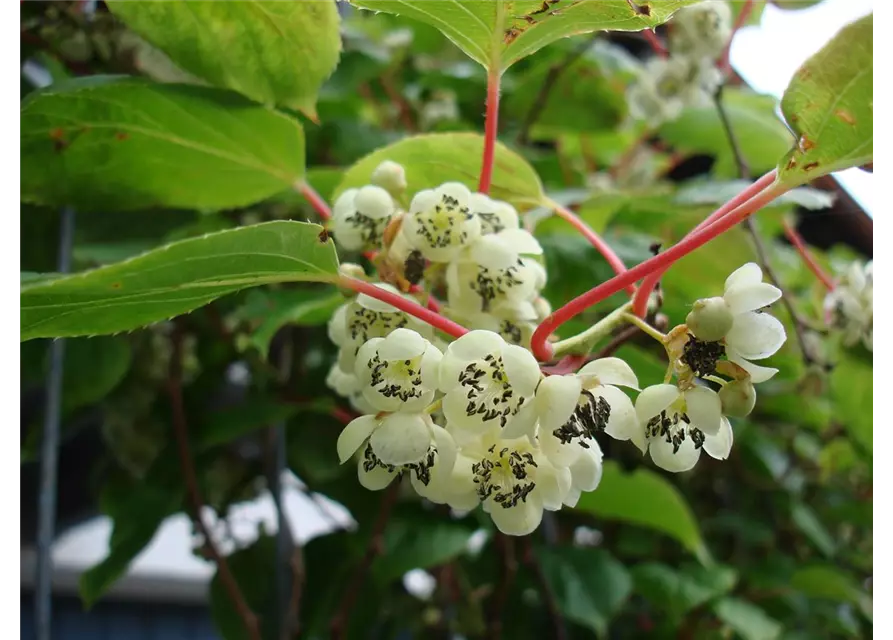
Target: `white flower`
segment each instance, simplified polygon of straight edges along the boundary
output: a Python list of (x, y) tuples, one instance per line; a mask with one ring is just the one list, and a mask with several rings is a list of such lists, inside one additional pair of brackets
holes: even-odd
[(407, 184), (405, 170), (402, 165), (392, 161), (387, 160), (378, 165), (371, 175), (371, 183), (380, 187), (386, 190), (393, 195), (399, 194), (406, 190)]
[(507, 344), (498, 334), (483, 330), (473, 330), (451, 343), (446, 350), (440, 365), (439, 378), (440, 390), (446, 394), (442, 405), (448, 428), (461, 441), (477, 437), (493, 424), (503, 428), (503, 437), (517, 437), (525, 434), (532, 435), (536, 425), (536, 412), (533, 399), (541, 375), (536, 360), (530, 352), (521, 347)]
[(447, 262), (456, 257), (463, 248), (469, 245), (479, 237), (481, 232), (481, 220), (471, 212), (468, 205), (471, 193), (464, 185), (454, 182), (446, 183), (435, 189), (422, 191), (416, 194), (410, 205), (410, 211), (403, 219), (401, 231), (412, 248), (420, 251), (425, 258), (435, 262)]
[(539, 417), (539, 434), (541, 445), (554, 464), (565, 466), (574, 464), (583, 451), (597, 445), (595, 435), (604, 432), (617, 439), (627, 439), (637, 431), (638, 422), (632, 400), (615, 385), (624, 386), (638, 390), (637, 377), (629, 365), (619, 358), (610, 357), (595, 360), (587, 364), (575, 374), (561, 376), (555, 375), (546, 377), (539, 385), (536, 395), (536, 401)]
[(358, 379), (354, 374), (344, 372), (335, 362), (330, 369), (326, 379), (327, 386), (339, 395), (343, 397), (350, 397), (351, 395), (360, 391), (361, 385)]
[(672, 55), (682, 55), (693, 58), (706, 58), (712, 61), (722, 53), (731, 35), (732, 29), (732, 11), (727, 1), (711, 0), (680, 9), (674, 16), (669, 29), (669, 47)]
[(518, 320), (533, 320), (537, 315), (532, 303), (545, 283), (545, 269), (529, 256), (542, 255), (542, 248), (529, 232), (518, 229), (507, 229), (498, 233), (483, 236), (447, 266), (446, 277), (449, 305), (462, 313), (470, 314), (483, 312)]
[(342, 464), (361, 449), (362, 455), (358, 465), (359, 482), (370, 491), (385, 488), (397, 474), (409, 471), (413, 487), (424, 492), (432, 482), (438, 483), (449, 477), (455, 462), (456, 448), (452, 438), (448, 432), (433, 422), (428, 414), (397, 412), (379, 418), (374, 415), (363, 415), (350, 422), (342, 431), (337, 442), (337, 453)]
[(334, 205), (331, 226), (336, 242), (345, 249), (353, 251), (363, 251), (376, 249), (380, 246), (385, 228), (396, 210), (392, 197), (386, 190), (378, 186), (370, 185), (357, 189), (349, 189), (338, 198)]
[(463, 456), (471, 462), (472, 483), (478, 499), (499, 530), (508, 535), (525, 535), (535, 530), (542, 520), (543, 510), (559, 510), (571, 491), (572, 475), (568, 468), (557, 467), (527, 438), (506, 439), (501, 437), (499, 428), (490, 428), (480, 438), (463, 446)]
[(637, 83), (631, 86), (626, 94), (631, 116), (637, 120), (643, 120), (654, 126), (677, 119), (686, 107), (697, 107), (706, 105), (722, 78), (711, 63), (705, 64), (697, 60), (675, 56), (668, 58), (655, 57), (649, 60), (640, 74)]
[(534, 321), (520, 320), (496, 316), (490, 313), (480, 312), (462, 313), (454, 307), (444, 307), (444, 314), (463, 326), (491, 331), (498, 334), (508, 343), (528, 348), (532, 335), (537, 325)]
[(498, 233), (507, 229), (519, 229), (519, 218), (516, 209), (506, 202), (494, 200), (482, 193), (473, 193), (469, 199), (468, 205), (471, 212), (479, 218), (481, 226), (481, 235)]
[(870, 352), (873, 348), (873, 261), (863, 266), (859, 261), (852, 263), (846, 273), (839, 281), (833, 290), (826, 297), (824, 304), (828, 324), (843, 331), (843, 343), (850, 347), (861, 339), (864, 345)]
[(355, 366), (355, 373), (365, 399), (379, 411), (421, 411), (432, 402), (438, 382), (438, 369), (442, 356), (440, 351), (416, 332), (405, 328), (397, 328), (385, 338), (372, 338), (358, 350)]
[(783, 324), (774, 317), (758, 310), (781, 298), (782, 292), (771, 284), (762, 282), (762, 271), (756, 263), (747, 263), (731, 274), (726, 281), (723, 297), (734, 317), (732, 326), (724, 339), (726, 355), (729, 360), (745, 369), (751, 376), (752, 382), (757, 383), (765, 381), (772, 377), (779, 370), (754, 364), (749, 360), (760, 360), (775, 354), (785, 342), (786, 334)]
[(675, 385), (659, 384), (644, 389), (637, 398), (635, 408), (639, 423), (636, 430), (626, 434), (643, 453), (647, 450), (655, 464), (668, 471), (681, 472), (693, 468), (699, 459), (702, 448), (714, 458), (725, 459), (728, 455), (732, 442), (731, 424), (721, 414), (721, 402), (717, 393), (705, 387), (696, 386), (682, 392)]
[[(336, 310), (328, 325), (328, 334), (331, 341), (340, 348), (338, 363), (342, 370), (353, 374), (357, 352), (361, 346), (373, 338), (385, 337), (396, 329), (405, 327), (414, 330), (427, 340), (433, 338), (433, 329), (425, 323), (401, 311), (386, 303), (365, 294), (359, 294), (355, 300), (340, 307)], [(392, 285), (377, 282), (376, 287), (395, 293), (399, 293)]]

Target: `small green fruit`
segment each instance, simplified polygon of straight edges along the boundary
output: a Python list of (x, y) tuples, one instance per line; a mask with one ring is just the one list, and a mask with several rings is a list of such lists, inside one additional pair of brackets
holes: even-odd
[(722, 340), (732, 327), (734, 318), (725, 301), (721, 296), (697, 300), (694, 304), (693, 308), (686, 318), (686, 324), (689, 330), (697, 339), (707, 342), (716, 342)]

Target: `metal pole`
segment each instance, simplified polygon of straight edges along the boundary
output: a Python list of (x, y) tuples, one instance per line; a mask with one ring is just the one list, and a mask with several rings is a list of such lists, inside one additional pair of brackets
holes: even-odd
[[(41, 448), (39, 506), (38, 519), (35, 609), (37, 640), (51, 640), (52, 568), (52, 547), (54, 536), (57, 494), (58, 449), (60, 429), (64, 356), (65, 341), (58, 338), (50, 344), (50, 368), (46, 386), (45, 411)], [(58, 261), (58, 272), (67, 273), (70, 268), (72, 240), (76, 213), (72, 207), (62, 209)]]

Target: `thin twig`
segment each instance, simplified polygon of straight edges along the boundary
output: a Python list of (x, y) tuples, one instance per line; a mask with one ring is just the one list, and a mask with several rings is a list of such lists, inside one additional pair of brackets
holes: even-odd
[(345, 637), (351, 612), (361, 589), (366, 576), (374, 560), (384, 552), (384, 531), (399, 494), (400, 482), (398, 477), (388, 488), (382, 500), (374, 527), (364, 555), (355, 571), (342, 599), (335, 615), (330, 624), (330, 635), (333, 640), (339, 640)]
[(497, 640), (501, 638), (503, 625), (502, 616), (517, 569), (517, 564), (515, 560), (513, 538), (504, 534), (500, 533), (496, 536), (495, 543), (500, 552), (502, 564), (502, 569), (498, 583), (494, 591), (487, 636), (491, 640)]
[(566, 628), (554, 594), (535, 553), (529, 536), (522, 538), (524, 548), (523, 557), (524, 561), (534, 574), (543, 598), (552, 629), (551, 640), (565, 640), (567, 636)]
[(550, 94), (562, 73), (572, 65), (592, 46), (594, 39), (586, 39), (578, 47), (573, 50), (561, 61), (551, 66), (546, 75), (539, 91), (525, 117), (516, 141), (518, 145), (525, 145), (529, 140), (530, 130), (541, 114), (547, 103)]
[[(804, 335), (804, 329), (808, 326), (797, 312), (789, 296), (782, 286), (771, 265), (765, 245), (752, 218), (747, 218), (743, 223), (752, 240), (759, 263), (771, 283), (781, 291), (781, 299), (791, 319), (797, 341), (805, 363), (809, 365), (815, 361)], [(723, 91), (723, 85), (721, 85), (714, 96), (714, 100), (720, 120), (726, 134), (739, 173), (739, 177), (746, 180), (750, 178), (750, 173), (722, 99)]]
[(246, 629), (249, 637), (253, 640), (260, 640), (260, 632), (257, 618), (245, 599), (231, 571), (225, 556), (219, 552), (201, 516), (203, 504), (188, 442), (188, 430), (182, 392), (182, 350), (183, 337), (179, 327), (175, 326), (171, 341), (172, 350), (167, 384), (172, 407), (172, 418), (182, 472), (186, 486), (190, 514), (204, 540), (206, 550), (217, 566), (220, 579)]

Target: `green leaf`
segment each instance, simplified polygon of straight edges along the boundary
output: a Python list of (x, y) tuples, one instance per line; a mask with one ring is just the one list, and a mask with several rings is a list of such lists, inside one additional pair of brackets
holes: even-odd
[(222, 296), (248, 287), (277, 282), (333, 279), (337, 272), (337, 258), (331, 241), (319, 242), (320, 225), (289, 221), (278, 221), (224, 231), (166, 245), (128, 261), (22, 288), (21, 293), (21, 339), (105, 334), (128, 330), (188, 312)]
[(693, 514), (684, 498), (676, 488), (661, 476), (645, 468), (639, 468), (632, 473), (624, 473), (616, 462), (607, 461), (604, 466), (602, 479), (598, 490), (581, 496), (576, 509), (590, 513), (602, 518), (615, 519), (650, 528), (666, 534), (678, 540), (704, 564), (710, 564), (710, 557)]
[[(710, 181), (690, 182), (676, 192), (674, 199), (676, 203), (690, 205), (721, 205), (736, 196), (753, 183), (748, 180)], [(784, 204), (796, 205), (811, 210), (817, 210), (829, 208), (833, 205), (835, 198), (835, 193), (809, 187), (799, 187), (783, 194), (772, 202), (773, 206)]]
[(839, 568), (829, 565), (814, 565), (799, 569), (792, 575), (790, 581), (791, 587), (810, 597), (827, 599), (855, 604), (870, 622), (873, 617), (873, 610), (872, 598), (861, 588), (853, 577)]
[(600, 635), (604, 635), (613, 616), (619, 612), (632, 590), (632, 580), (624, 565), (606, 551), (601, 550), (565, 547), (538, 548), (536, 554), (561, 612), (570, 620), (587, 627)]
[(254, 290), (248, 293), (245, 305), (234, 316), (240, 320), (253, 324), (246, 342), (249, 346), (258, 350), (265, 358), (268, 354), (271, 341), (280, 328), (288, 324), (300, 326), (315, 326), (325, 324), (332, 316), (337, 308), (345, 302), (344, 296), (328, 289), (302, 289), (286, 291)]
[(830, 557), (834, 555), (836, 551), (836, 544), (834, 539), (819, 519), (811, 508), (802, 502), (795, 503), (791, 510), (791, 517), (794, 523), (801, 531), (825, 556)]
[[(276, 536), (261, 535), (249, 546), (236, 551), (227, 557), (230, 570), (248, 606), (258, 617), (262, 638), (270, 638), (278, 622), (276, 615), (276, 582), (274, 578), (276, 571)], [(211, 617), (217, 629), (225, 640), (250, 640), (243, 621), (217, 571), (209, 584), (209, 603)]]
[(775, 640), (780, 637), (783, 629), (780, 623), (767, 615), (764, 610), (748, 602), (734, 598), (725, 598), (716, 603), (714, 610), (717, 616), (745, 640)]
[[(390, 160), (404, 165), (408, 186), (407, 193), (411, 196), (420, 190), (432, 188), (449, 181), (461, 182), (471, 189), (476, 190), (480, 171), (484, 138), (477, 133), (445, 133), (414, 136), (382, 148), (365, 157), (348, 169), (333, 196), (334, 201), (344, 190), (368, 184), (373, 170), (384, 160)], [(539, 205), (544, 197), (542, 185), (535, 171), (522, 157), (501, 144), (496, 143), (494, 166), (490, 195), (495, 199), (504, 200), (523, 210)], [(441, 0), (421, 3), (426, 7)]]
[(439, 519), (432, 519), (428, 513), (405, 509), (394, 514), (389, 522), (384, 536), (385, 540), (384, 555), (372, 566), (372, 575), (383, 585), (398, 578), (412, 569), (422, 569), (446, 563), (466, 551), (467, 545), (475, 530), (464, 523)]
[(197, 450), (204, 449), (229, 442), (262, 427), (286, 420), (302, 409), (297, 403), (286, 403), (267, 397), (253, 397), (238, 405), (205, 413), (195, 438), (195, 446)]
[(322, 84), (337, 67), (341, 45), (338, 10), (335, 2), (291, 2), (269, 1), (215, 2), (117, 0), (108, 4), (109, 8), (132, 29), (165, 53), (181, 68), (215, 85), (237, 91), (263, 104), (284, 106), (300, 110), (315, 120), (317, 95)]
[(184, 491), (176, 456), (173, 450), (162, 453), (142, 481), (117, 481), (113, 479), (104, 486), (100, 499), (101, 510), (114, 521), (107, 556), (100, 562), (83, 573), (79, 583), (82, 600), (87, 608), (91, 607), (126, 571), (132, 561), (150, 543), (163, 520), (177, 510), (183, 501)]
[(562, 38), (599, 31), (637, 31), (663, 24), (676, 10), (696, 0), (667, 0), (633, 3), (626, 0), (578, 0), (565, 6), (541, 0), (523, 0), (512, 3), (501, 0), (419, 0), (412, 2), (405, 0), (351, 0), (352, 4), (367, 9), (406, 16), (436, 27), (468, 56), (488, 69), (503, 71), (517, 61)]
[[(734, 88), (726, 88), (723, 93), (723, 102), (741, 152), (751, 171), (759, 174), (775, 167), (779, 157), (790, 148), (792, 141), (791, 134), (775, 113), (776, 100), (772, 97)], [(661, 138), (679, 151), (711, 154), (717, 156), (716, 174), (724, 176), (737, 176), (735, 160), (716, 107), (712, 104), (686, 109), (678, 119), (662, 125), (659, 131)]]
[(707, 567), (693, 566), (680, 571), (661, 563), (648, 563), (635, 566), (632, 570), (636, 591), (649, 600), (656, 608), (664, 610), (675, 623), (681, 620), (687, 612), (732, 590), (737, 582), (737, 572), (731, 568), (719, 566)]
[(56, 84), (32, 94), (21, 104), (21, 200), (57, 206), (70, 205), (90, 211), (118, 212), (155, 206), (212, 209), (246, 206), (290, 187), (304, 175), (304, 135), (299, 121), (224, 90), (177, 84), (154, 84), (143, 79), (114, 76), (94, 76)]
[(871, 162), (873, 157), (873, 16), (869, 15), (843, 28), (828, 44), (799, 67), (782, 98), (782, 113), (799, 140), (795, 146), (778, 164), (780, 180), (787, 184), (795, 186), (829, 173)]
[(131, 364), (131, 344), (123, 337), (102, 336), (88, 339), (74, 339), (65, 342), (65, 361), (63, 383), (63, 410), (68, 411), (97, 402), (107, 396), (125, 376)]
[(873, 404), (873, 367), (871, 363), (852, 355), (844, 351), (831, 374), (831, 394), (833, 398), (836, 417), (847, 430), (853, 441), (870, 456), (873, 450), (873, 414), (869, 409)]

